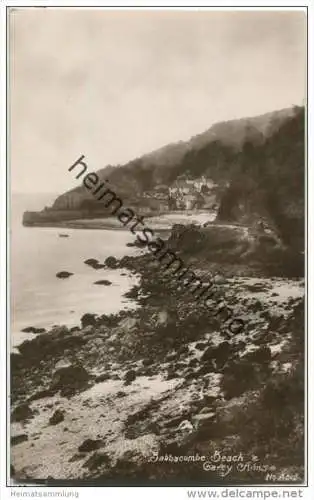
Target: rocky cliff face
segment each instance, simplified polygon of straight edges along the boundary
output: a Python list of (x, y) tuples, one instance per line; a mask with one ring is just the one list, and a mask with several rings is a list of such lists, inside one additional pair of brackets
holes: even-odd
[(264, 220), (266, 224), (276, 228), (281, 237), (286, 244), (304, 250), (304, 184), (305, 180), (304, 115), (304, 108), (297, 108), (293, 116), (286, 119), (275, 133), (260, 144), (248, 141), (244, 145), (233, 175), (230, 186), (223, 195), (218, 215), (218, 219), (222, 221), (237, 221), (242, 222)]
[(52, 207), (53, 210), (73, 210), (80, 209), (82, 205), (82, 204), (86, 198), (86, 193), (75, 190), (73, 190), (58, 197), (55, 201)]

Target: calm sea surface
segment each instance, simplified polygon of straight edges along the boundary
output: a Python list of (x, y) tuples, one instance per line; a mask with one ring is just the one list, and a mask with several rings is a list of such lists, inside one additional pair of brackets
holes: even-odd
[[(20, 331), (24, 328), (30, 326), (49, 328), (55, 325), (75, 326), (80, 324), (80, 318), (84, 313), (109, 314), (123, 309), (135, 307), (135, 303), (124, 298), (123, 294), (131, 288), (137, 281), (135, 277), (123, 276), (121, 271), (109, 270), (95, 270), (84, 264), (84, 259), (95, 258), (102, 262), (110, 255), (120, 258), (125, 255), (135, 253), (137, 250), (125, 246), (129, 242), (134, 241), (134, 236), (128, 231), (94, 230), (22, 227), (22, 211), (41, 209), (52, 202), (55, 196), (43, 195), (37, 196), (13, 195), (11, 202), (10, 247), (11, 345), (15, 346), (27, 338), (32, 338), (33, 334), (27, 334)], [(63, 270), (75, 273), (69, 279), (57, 279), (56, 273)], [(101, 279), (107, 279), (113, 282), (111, 286), (94, 285), (94, 282)], [(68, 234), (68, 238), (59, 237), (60, 232)]]

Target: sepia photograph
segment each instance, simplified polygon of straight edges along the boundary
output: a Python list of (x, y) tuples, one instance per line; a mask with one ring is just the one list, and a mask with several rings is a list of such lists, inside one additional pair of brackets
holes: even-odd
[(307, 481), (306, 415), (307, 411), (307, 323), (306, 319), (307, 279), (307, 8), (110, 8), (48, 7), (7, 7), (7, 154), (8, 310), (7, 341), (9, 484), (56, 486), (161, 486), (204, 487), (305, 485)]

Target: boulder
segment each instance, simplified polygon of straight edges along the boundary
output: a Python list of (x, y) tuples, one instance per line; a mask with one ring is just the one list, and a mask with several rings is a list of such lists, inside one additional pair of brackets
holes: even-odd
[(20, 435), (11, 436), (11, 446), (14, 446), (19, 444), (23, 442), (28, 440), (28, 438), (27, 434), (18, 434)]
[(195, 346), (196, 349), (203, 350), (207, 348), (208, 346), (208, 342), (198, 342)]
[(102, 466), (109, 466), (110, 464), (110, 458), (108, 454), (106, 453), (95, 452), (83, 465), (83, 467), (87, 468), (91, 471), (95, 470)]
[(89, 325), (95, 326), (97, 322), (95, 314), (85, 313), (81, 318), (81, 322), (82, 328), (83, 328)]
[(71, 394), (76, 390), (85, 387), (90, 379), (90, 376), (83, 366), (70, 364), (68, 366), (57, 369), (53, 375), (52, 386), (55, 390), (71, 389)]
[(30, 419), (34, 416), (34, 412), (33, 411), (28, 404), (24, 403), (16, 407), (13, 411), (11, 417), (11, 421), (14, 422), (22, 422), (26, 421)]
[(91, 258), (86, 260), (85, 259), (84, 263), (89, 266), (96, 270), (99, 269), (104, 268), (104, 264), (100, 264), (98, 260), (93, 258)]
[(215, 412), (209, 412), (207, 413), (201, 413), (193, 416), (192, 418), (192, 422), (197, 426), (198, 426), (205, 423), (212, 422), (215, 418)]
[(231, 345), (228, 341), (224, 341), (217, 346), (214, 353), (214, 358), (216, 362), (217, 367), (220, 367), (224, 365), (228, 359), (231, 352)]
[(186, 432), (191, 432), (195, 429), (194, 428), (191, 422), (187, 420), (185, 420), (181, 422), (177, 428), (177, 431), (183, 432), (188, 431)]
[(40, 333), (44, 333), (46, 332), (45, 328), (38, 328), (30, 326), (31, 327), (27, 327), (23, 329), (22, 328), (22, 332), (29, 333), (39, 334)]
[(78, 451), (81, 452), (88, 452), (93, 451), (101, 447), (102, 446), (102, 442), (101, 440), (87, 439), (85, 440), (84, 440), (82, 444), (78, 447)]
[(247, 360), (254, 363), (254, 362), (257, 363), (261, 364), (268, 363), (271, 361), (271, 349), (267, 346), (263, 346), (258, 349), (252, 352), (247, 354), (246, 359)]
[(219, 367), (223, 366), (228, 359), (231, 352), (231, 345), (228, 341), (224, 341), (217, 346), (215, 347), (208, 347), (204, 352), (201, 359), (202, 362), (205, 361), (215, 360), (216, 362), (217, 367)]
[(66, 271), (61, 271), (57, 273), (56, 272), (56, 277), (60, 278), (61, 279), (69, 278), (69, 277), (73, 275), (73, 273)]

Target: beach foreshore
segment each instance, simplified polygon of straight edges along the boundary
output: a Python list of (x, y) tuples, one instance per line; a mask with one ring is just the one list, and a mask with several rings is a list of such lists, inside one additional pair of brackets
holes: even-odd
[[(300, 278), (272, 277), (257, 278), (246, 268), (246, 275), (227, 272), (216, 276), (221, 298), (236, 313), (246, 318), (246, 330), (232, 337), (214, 313), (216, 304), (206, 306), (191, 299), (169, 274), (162, 272), (150, 253), (135, 257), (124, 257), (118, 264), (128, 272), (140, 275), (140, 283), (127, 294), (141, 307), (109, 316), (96, 316), (90, 311), (82, 317), (80, 326), (72, 328), (60, 326), (21, 344), (18, 353), (11, 354), (11, 443), (12, 475), (17, 482), (41, 480), (54, 485), (70, 480), (76, 483), (92, 481), (104, 484), (200, 484), (235, 484), (278, 483), (280, 477), (289, 477), (298, 484), (303, 482), (303, 378), (304, 280)], [(225, 457), (243, 456), (243, 468)]]
[[(188, 211), (179, 211), (171, 212), (159, 215), (150, 215), (144, 216), (146, 226), (148, 226), (152, 229), (165, 230), (169, 230), (175, 223), (190, 224), (192, 223), (201, 225), (207, 222), (211, 222), (215, 217), (215, 213), (211, 211), (206, 211), (198, 210)], [(105, 229), (128, 230), (118, 218), (114, 216), (108, 216), (110, 217), (96, 218), (84, 218), (56, 220), (37, 220), (32, 224), (26, 224), (31, 227), (47, 227), (85, 229)]]

